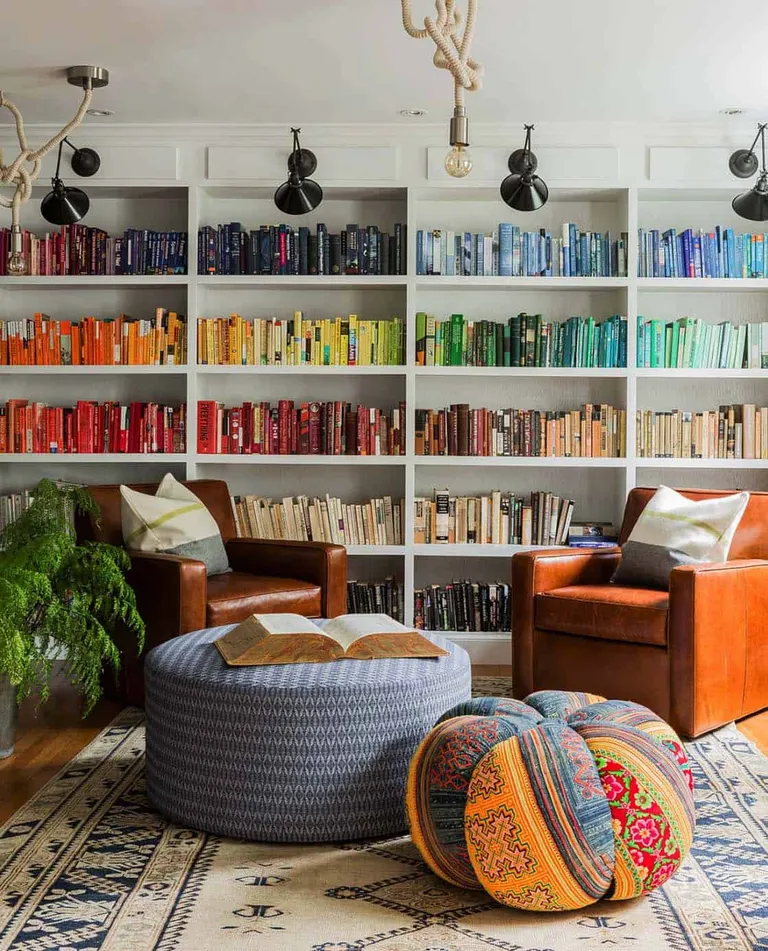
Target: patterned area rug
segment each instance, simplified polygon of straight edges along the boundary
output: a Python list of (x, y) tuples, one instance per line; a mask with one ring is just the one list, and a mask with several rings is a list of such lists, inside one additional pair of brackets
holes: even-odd
[[(688, 746), (695, 768), (698, 824), (693, 855), (676, 878), (649, 898), (621, 904), (605, 902), (576, 913), (552, 915), (516, 913), (489, 902), (482, 893), (452, 889), (428, 872), (408, 838), (358, 844), (311, 846), (263, 845), (214, 837), (167, 824), (147, 805), (143, 783), (143, 723), (140, 711), (126, 710), (0, 831), (0, 949), (19, 951), (150, 951), (365, 951), (582, 951), (626, 949), (641, 951), (744, 951), (768, 948), (768, 761), (731, 726)], [(510, 682), (478, 678), (476, 693), (507, 695)]]

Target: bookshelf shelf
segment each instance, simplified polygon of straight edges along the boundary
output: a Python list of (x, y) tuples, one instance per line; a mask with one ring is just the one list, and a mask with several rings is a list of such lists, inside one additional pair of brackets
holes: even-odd
[[(762, 401), (768, 370), (637, 368), (637, 318), (670, 320), (687, 314), (715, 324), (724, 319), (759, 322), (768, 311), (768, 279), (644, 278), (636, 277), (637, 228), (704, 226), (727, 217), (735, 187), (649, 187), (645, 178), (617, 188), (615, 175), (602, 186), (587, 180), (554, 185), (546, 207), (530, 216), (517, 216), (500, 202), (497, 181), (457, 184), (424, 176), (424, 148), (408, 144), (409, 154), (378, 181), (352, 180), (326, 187), (323, 207), (300, 222), (313, 229), (319, 220), (337, 232), (348, 222), (407, 225), (408, 275), (164, 275), (142, 276), (0, 277), (0, 319), (18, 320), (39, 311), (67, 320), (84, 315), (149, 317), (158, 306), (188, 315), (189, 366), (0, 367), (0, 399), (27, 398), (57, 404), (75, 398), (185, 400), (189, 408), (186, 454), (0, 454), (2, 491), (27, 488), (48, 471), (87, 483), (154, 478), (166, 467), (189, 478), (226, 478), (233, 494), (335, 496), (348, 501), (374, 496), (405, 500), (405, 544), (348, 546), (360, 578), (394, 575), (403, 583), (408, 622), (415, 588), (464, 576), (480, 581), (509, 580), (509, 557), (527, 547), (510, 545), (414, 545), (413, 500), (444, 486), (457, 495), (546, 491), (576, 500), (575, 519), (619, 522), (628, 490), (663, 475), (675, 486), (768, 488), (768, 460), (644, 458), (636, 456), (635, 412), (640, 409), (710, 408), (719, 404)], [(197, 453), (197, 400), (209, 399), (231, 404), (266, 399), (339, 400), (385, 407), (405, 398), (408, 453), (402, 456), (209, 455)], [(619, 458), (415, 456), (413, 435), (415, 407), (441, 406), (459, 400), (473, 406), (504, 405), (543, 409), (573, 409), (589, 401), (626, 408), (628, 456)], [(415, 364), (415, 314), (422, 311), (443, 319), (457, 311), (469, 319), (503, 321), (522, 311), (560, 322), (573, 315), (627, 316), (627, 368), (422, 367)], [(406, 326), (405, 366), (197, 366), (195, 318), (232, 314), (288, 318), (299, 308), (311, 319), (353, 313), (372, 319), (402, 316)], [(599, 232), (629, 233), (629, 277), (479, 277), (416, 275), (416, 230), (440, 226), (472, 231), (492, 231), (501, 220), (557, 234), (565, 221)], [(110, 205), (116, 220), (101, 221), (94, 206), (94, 225), (152, 227), (139, 222), (145, 206), (161, 225), (189, 231), (190, 269), (195, 272), (197, 228), (220, 221), (242, 221), (245, 228), (279, 219), (271, 201), (277, 181), (207, 179), (195, 145), (183, 144), (179, 167), (200, 170), (187, 180), (169, 185), (153, 179), (94, 184), (93, 204)], [(509, 663), (509, 633), (440, 632), (470, 647), (479, 663)], [(646, 169), (644, 161), (620, 166)], [(93, 377), (90, 387), (80, 385), (81, 377)]]
[(629, 278), (571, 277), (558, 277), (444, 276), (438, 275), (424, 276), (420, 275), (415, 278), (416, 289), (437, 288), (447, 288), (467, 290), (479, 288), (494, 288), (500, 290), (521, 289), (554, 290), (564, 291), (577, 289), (582, 290), (623, 289), (629, 286)]
[(0, 455), (0, 466), (7, 463), (21, 463), (25, 464), (36, 463), (62, 463), (75, 464), (86, 463), (90, 464), (97, 463), (155, 464), (156, 465), (186, 463), (188, 459), (188, 453), (154, 453), (140, 454), (118, 453), (5, 453)]
[(0, 290), (19, 290), (49, 288), (65, 289), (100, 288), (124, 288), (154, 286), (186, 286), (195, 279), (185, 275), (99, 275), (95, 276), (79, 275), (67, 276), (26, 276), (12, 277), (0, 276)]
[(413, 544), (413, 552), (415, 556), (464, 558), (468, 557), (475, 558), (498, 557), (507, 558), (518, 552), (539, 551), (545, 548), (562, 548), (567, 551), (567, 546), (538, 546), (503, 544), (499, 545), (491, 544)]
[(206, 376), (237, 375), (316, 376), (404, 376), (408, 369), (402, 365), (388, 366), (314, 366), (310, 365), (296, 366), (272, 366), (264, 365), (250, 366), (236, 365), (232, 366), (198, 365), (196, 369), (197, 374)]

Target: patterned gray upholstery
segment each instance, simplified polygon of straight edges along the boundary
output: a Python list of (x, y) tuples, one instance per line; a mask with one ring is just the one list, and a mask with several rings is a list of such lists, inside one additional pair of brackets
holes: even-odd
[(150, 652), (146, 660), (147, 792), (154, 807), (174, 821), (218, 834), (263, 841), (342, 841), (405, 832), (404, 792), (408, 766), (416, 747), (445, 709), (470, 698), (470, 662), (466, 651), (435, 635), (433, 640), (450, 650), (450, 656), (429, 660), (405, 659), (257, 667), (227, 667), (211, 642), (229, 629), (230, 625), (191, 633), (164, 643)]

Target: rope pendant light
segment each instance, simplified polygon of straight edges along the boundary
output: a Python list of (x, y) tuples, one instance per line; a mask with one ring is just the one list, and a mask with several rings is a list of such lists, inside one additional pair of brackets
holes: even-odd
[(437, 18), (424, 17), (424, 29), (416, 29), (412, 17), (411, 0), (401, 0), (403, 26), (408, 35), (416, 39), (431, 38), (436, 48), (433, 58), (434, 65), (451, 73), (454, 80), (454, 109), (450, 124), (450, 148), (443, 163), (447, 173), (453, 178), (464, 178), (472, 170), (472, 159), (470, 151), (469, 122), (465, 107), (465, 91), (477, 91), (482, 85), (483, 67), (469, 55), (475, 28), (478, 0), (467, 0), (467, 13), (462, 33), (463, 15), (456, 8), (456, 0), (435, 0)]

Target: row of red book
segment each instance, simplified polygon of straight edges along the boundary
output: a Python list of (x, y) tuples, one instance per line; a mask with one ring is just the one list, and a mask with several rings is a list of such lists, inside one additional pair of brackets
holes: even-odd
[(268, 402), (250, 403), (228, 408), (215, 401), (198, 401), (198, 454), (371, 455), (401, 455), (405, 453), (405, 402), (388, 410), (341, 402), (304, 402), (297, 405), (293, 400), (280, 400), (275, 407)]
[(135, 402), (129, 403), (78, 401), (74, 407), (58, 407), (22, 399), (12, 399), (0, 406), (0, 453), (139, 453), (184, 453), (186, 448), (186, 406), (173, 407), (151, 402)]

